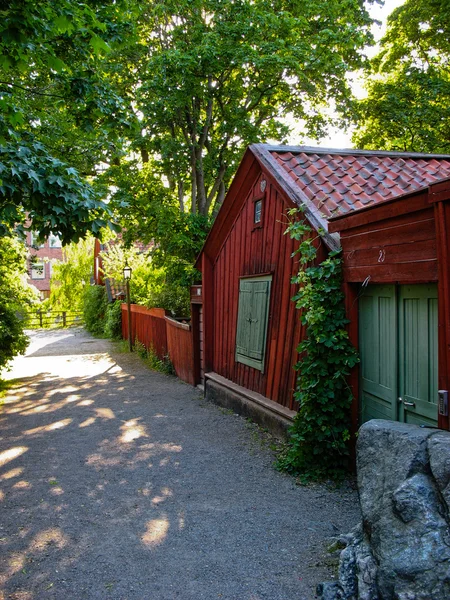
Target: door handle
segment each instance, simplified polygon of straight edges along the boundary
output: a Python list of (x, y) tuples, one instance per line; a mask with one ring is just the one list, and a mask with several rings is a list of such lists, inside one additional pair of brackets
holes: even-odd
[(415, 407), (415, 403), (414, 402), (410, 402), (406, 400), (402, 399), (404, 398), (399, 397), (398, 400), (401, 404), (402, 402), (404, 406), (410, 406)]

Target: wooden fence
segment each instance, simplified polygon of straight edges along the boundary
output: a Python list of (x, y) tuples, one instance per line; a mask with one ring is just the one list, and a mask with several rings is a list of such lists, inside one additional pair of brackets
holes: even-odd
[(26, 327), (31, 329), (67, 327), (78, 325), (82, 325), (82, 313), (74, 311), (60, 311), (35, 309), (37, 310), (30, 311), (27, 312), (25, 318)]
[[(196, 385), (194, 366), (194, 352), (192, 332), (190, 324), (182, 323), (165, 316), (165, 310), (156, 308), (150, 309), (132, 304), (131, 309), (131, 330), (133, 344), (137, 340), (143, 344), (147, 349), (152, 348), (161, 360), (164, 356), (169, 356), (178, 377), (191, 385)], [(122, 337), (128, 340), (128, 326), (127, 305), (122, 303)]]
[(193, 338), (190, 324), (182, 323), (165, 316), (166, 325), (168, 348), (169, 356), (178, 377), (184, 381), (194, 386), (196, 385), (194, 370), (194, 357)]

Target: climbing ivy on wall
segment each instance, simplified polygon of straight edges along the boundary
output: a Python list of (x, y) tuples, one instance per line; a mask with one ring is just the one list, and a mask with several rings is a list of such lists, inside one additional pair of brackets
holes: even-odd
[(357, 352), (350, 342), (346, 328), (348, 321), (345, 316), (344, 297), (342, 290), (342, 265), (341, 250), (331, 252), (323, 262), (317, 264), (317, 244), (318, 236), (314, 237), (313, 230), (304, 219), (298, 219), (298, 209), (290, 211), (292, 219), (285, 233), (300, 243), (294, 254), (299, 256), (300, 269), (292, 281), (300, 286), (293, 300), (301, 311), (301, 322), (306, 328), (306, 336), (298, 348), (300, 358), (295, 367), (298, 373), (296, 390), (294, 396), (300, 406), (291, 429), (288, 448), (278, 463), (280, 468), (305, 479), (336, 478), (342, 477), (348, 469), (349, 455), (351, 391), (347, 379), (351, 369), (358, 361)]

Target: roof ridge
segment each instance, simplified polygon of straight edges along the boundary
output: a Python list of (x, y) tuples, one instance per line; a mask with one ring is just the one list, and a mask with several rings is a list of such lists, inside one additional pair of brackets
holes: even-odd
[(448, 159), (450, 162), (450, 154), (442, 154), (407, 152), (393, 151), (371, 150), (366, 150), (346, 148), (342, 149), (336, 148), (326, 148), (309, 146), (276, 145), (261, 143), (250, 145), (251, 148), (259, 148), (268, 152), (289, 152), (294, 153), (347, 155), (368, 156), (378, 156), (402, 158), (413, 158)]

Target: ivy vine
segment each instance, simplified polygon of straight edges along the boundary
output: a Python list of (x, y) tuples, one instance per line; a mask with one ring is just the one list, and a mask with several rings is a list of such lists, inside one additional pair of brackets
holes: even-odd
[[(300, 268), (298, 274), (291, 280), (300, 286), (293, 300), (301, 311), (301, 322), (306, 328), (306, 336), (298, 348), (300, 360), (294, 367), (298, 372), (297, 385), (294, 395), (299, 404), (299, 409), (290, 432), (288, 448), (279, 461), (279, 468), (305, 479), (341, 478), (349, 469), (350, 410), (353, 395), (347, 381), (351, 368), (359, 361), (357, 353), (350, 341), (346, 328), (347, 323), (342, 288), (342, 264), (341, 251), (332, 251), (324, 261), (317, 264), (317, 236), (313, 235), (314, 231), (306, 221), (296, 218), (291, 221), (285, 233), (300, 243), (294, 254), (299, 256)], [(289, 212), (291, 217), (298, 216), (298, 208)]]

